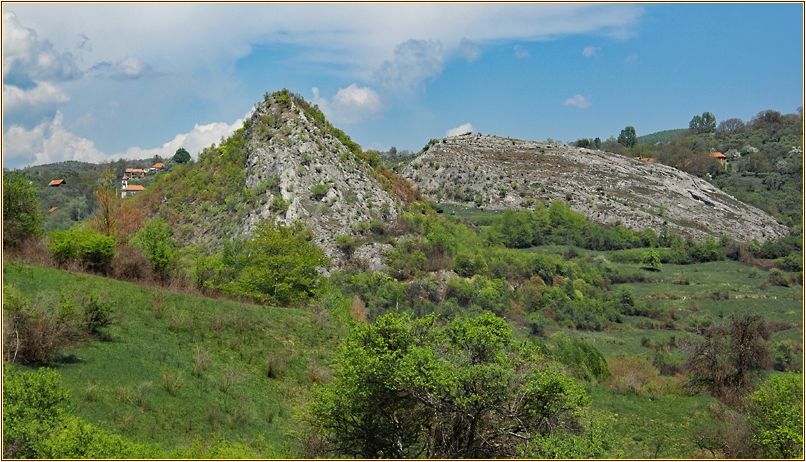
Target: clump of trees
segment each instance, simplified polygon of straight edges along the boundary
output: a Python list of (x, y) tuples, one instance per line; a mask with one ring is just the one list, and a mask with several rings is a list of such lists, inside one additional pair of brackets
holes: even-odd
[(434, 315), (416, 319), (392, 313), (355, 329), (340, 352), (334, 383), (316, 390), (308, 418), (324, 451), (316, 455), (370, 458), (426, 458), (601, 457), (607, 453), (608, 441), (596, 427), (586, 423), (585, 407), (590, 403), (583, 387), (531, 344), (515, 341), (506, 322), (490, 313), (468, 318), (456, 318), (440, 328)]

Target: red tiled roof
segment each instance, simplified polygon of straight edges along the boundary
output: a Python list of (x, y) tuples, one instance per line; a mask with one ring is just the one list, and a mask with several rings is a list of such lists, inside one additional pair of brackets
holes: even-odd
[(159, 169), (164, 168), (164, 164), (162, 163), (155, 163), (152, 167), (152, 168)]
[(59, 208), (57, 206), (53, 206), (55, 207), (50, 208), (48, 212), (50, 213), (53, 212)]
[(124, 191), (142, 191), (144, 190), (144, 186), (140, 185), (128, 185), (125, 187), (121, 189)]
[(56, 179), (58, 180), (54, 180), (49, 183), (49, 186), (58, 186), (64, 184), (66, 184), (65, 180), (61, 179)]
[(719, 152), (712, 152), (711, 151), (710, 156), (719, 159), (726, 159), (726, 157), (723, 153)]

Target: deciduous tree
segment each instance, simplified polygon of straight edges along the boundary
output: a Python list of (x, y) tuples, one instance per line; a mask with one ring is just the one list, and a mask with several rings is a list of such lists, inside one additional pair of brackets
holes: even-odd
[(624, 146), (629, 148), (635, 145), (637, 138), (635, 128), (631, 126), (628, 126), (620, 132), (617, 142)]
[[(317, 389), (309, 417), (319, 432), (329, 455), (368, 458), (441, 458), (596, 457), (605, 453), (606, 439), (590, 440), (584, 436), (588, 427), (583, 423), (583, 408), (589, 401), (582, 387), (529, 343), (515, 341), (506, 322), (490, 313), (471, 318), (457, 318), (440, 328), (434, 315), (412, 320), (406, 315), (391, 313), (377, 319), (373, 324), (361, 325), (348, 337), (337, 364), (338, 374), (333, 384)], [(559, 445), (559, 441), (580, 443), (583, 438), (585, 443)]]

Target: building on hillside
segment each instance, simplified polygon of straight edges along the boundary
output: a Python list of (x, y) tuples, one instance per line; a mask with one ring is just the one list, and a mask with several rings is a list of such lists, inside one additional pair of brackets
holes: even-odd
[(143, 169), (135, 168), (128, 168), (125, 170), (125, 174), (129, 176), (131, 178), (135, 178), (133, 177), (138, 176), (141, 178), (145, 177), (145, 172)]
[(722, 166), (726, 166), (727, 162), (727, 156), (724, 154), (720, 152), (712, 152), (711, 151), (710, 156), (717, 159)]
[(145, 189), (142, 185), (132, 185), (124, 184), (121, 190), (121, 199), (128, 196), (132, 196)]
[(162, 170), (164, 168), (164, 164), (162, 163), (156, 163), (150, 167), (148, 172), (149, 174), (153, 174), (157, 172)]
[(61, 179), (55, 179), (57, 180), (52, 180), (49, 184), (49, 186), (53, 187), (57, 187), (66, 186), (67, 184), (65, 180)]
[(55, 207), (51, 207), (48, 211), (50, 213), (51, 213), (57, 210), (58, 208), (58, 206), (53, 206)]

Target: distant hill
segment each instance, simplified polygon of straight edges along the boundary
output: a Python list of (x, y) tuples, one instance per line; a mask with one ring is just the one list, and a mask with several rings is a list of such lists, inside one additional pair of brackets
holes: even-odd
[(673, 129), (661, 131), (645, 135), (639, 136), (637, 138), (637, 143), (667, 143), (673, 139), (678, 137), (689, 131), (689, 129), (683, 128)]
[(777, 223), (775, 218), (756, 208), (742, 203), (704, 180), (659, 163), (641, 161), (611, 153), (548, 143), (478, 135), (463, 135), (438, 140), (401, 171), (425, 196), (434, 201), (479, 206), (486, 209), (529, 208), (538, 200), (565, 200), (575, 211), (585, 213), (589, 219), (604, 224), (622, 224), (627, 228), (641, 230), (650, 228), (660, 233), (665, 225), (693, 238), (726, 235), (740, 241), (775, 239), (788, 234), (788, 228)]

